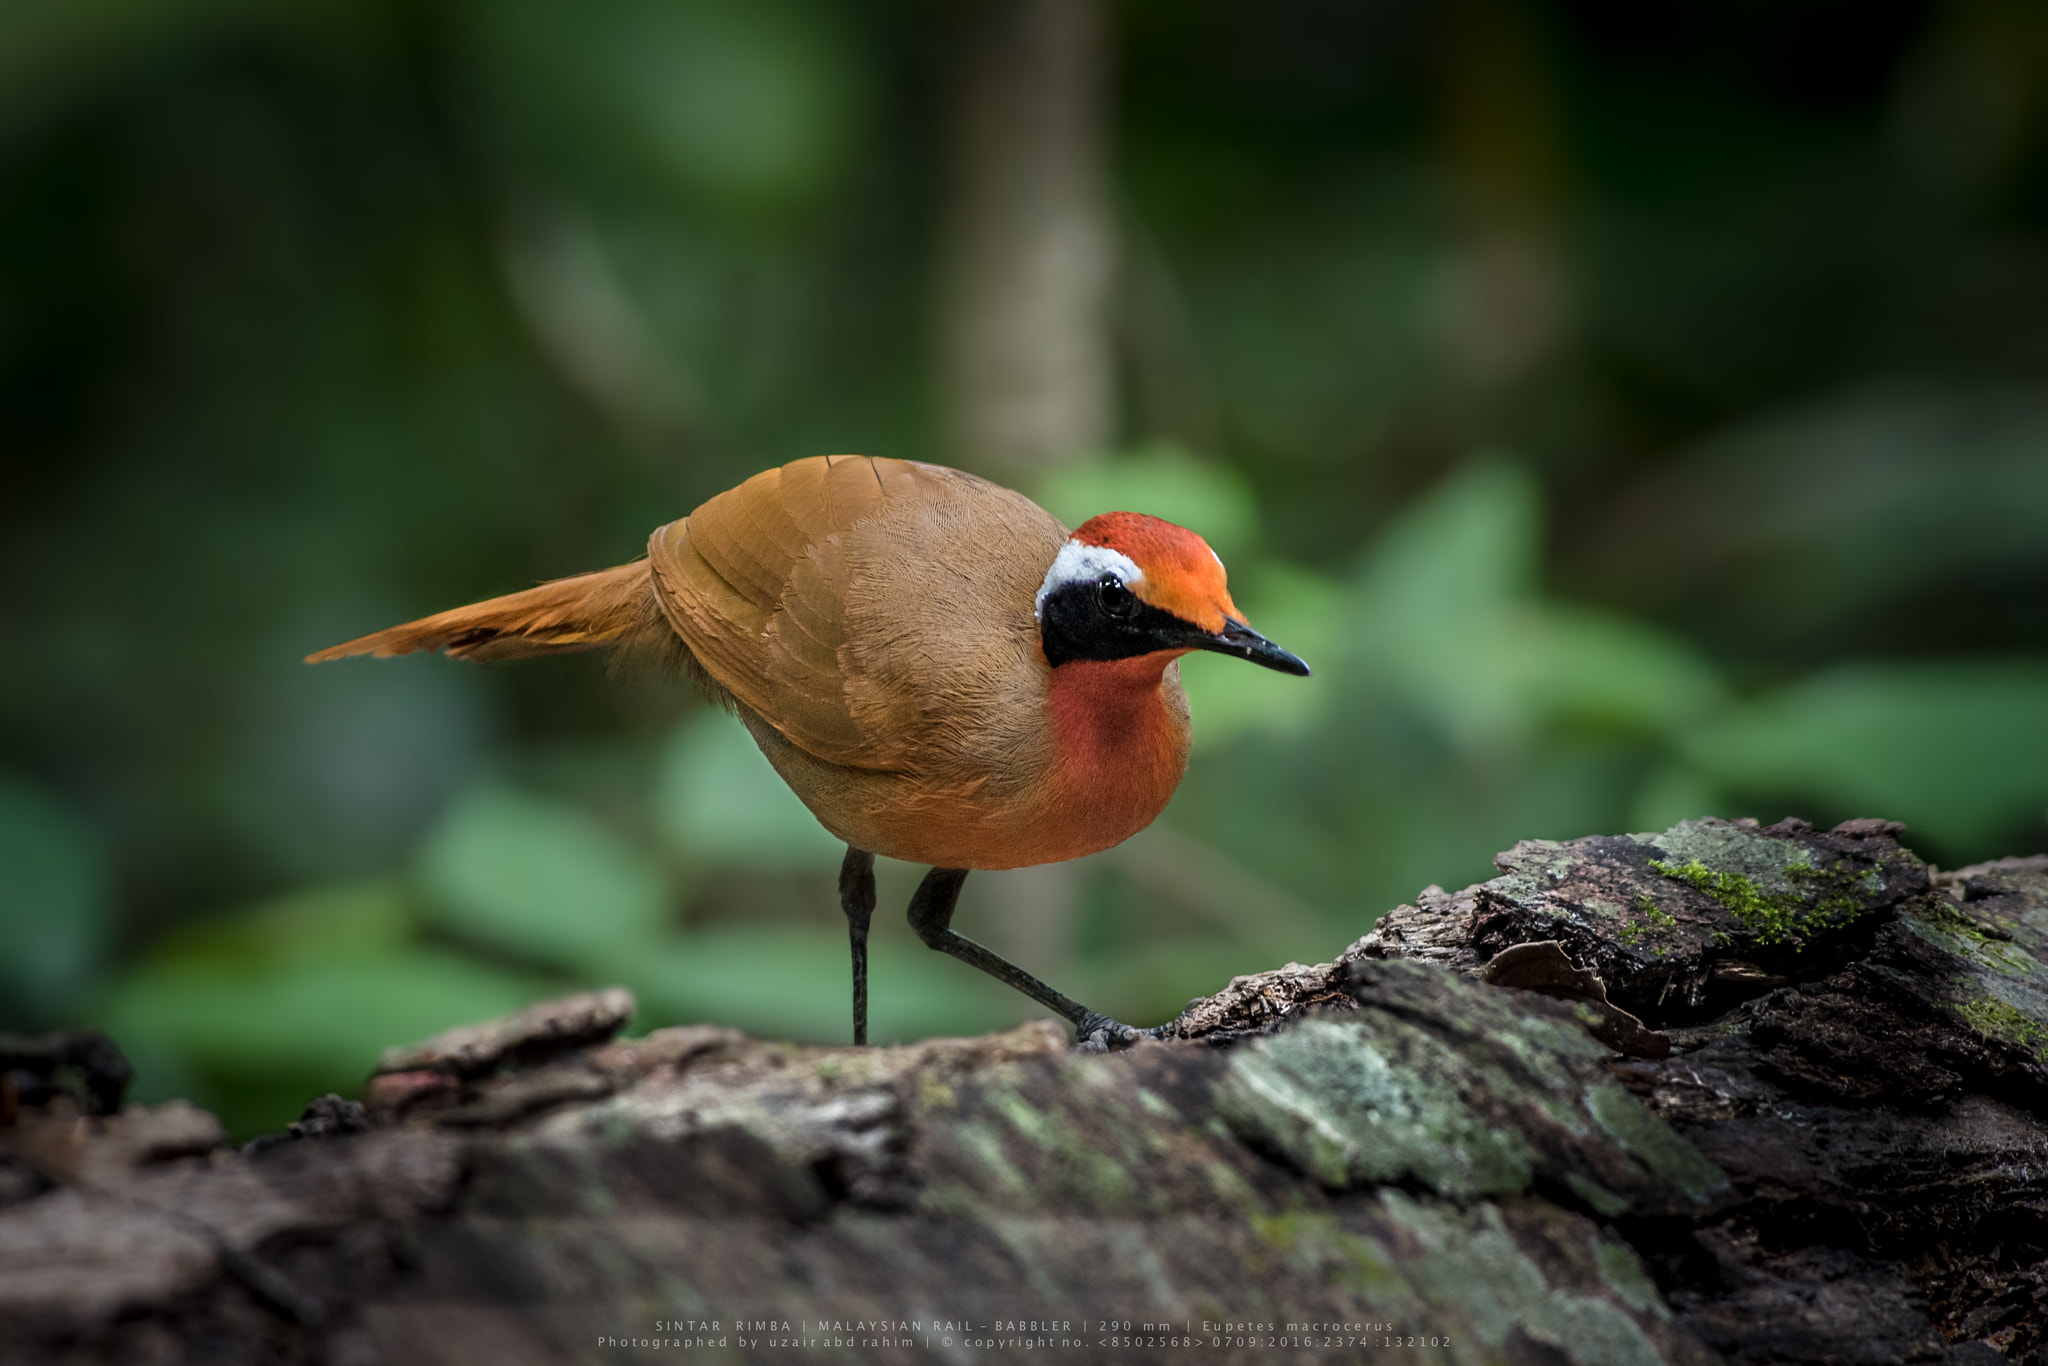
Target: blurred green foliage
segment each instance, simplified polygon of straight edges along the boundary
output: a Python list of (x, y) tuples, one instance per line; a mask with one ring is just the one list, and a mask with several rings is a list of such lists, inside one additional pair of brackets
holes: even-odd
[(113, 912), (107, 855), (79, 816), (29, 785), (0, 776), (0, 927), (6, 927), (5, 951), (0, 953), (0, 985), (20, 1016), (54, 1015), (75, 1007), (98, 969), (107, 945)]
[[(943, 15), (919, 0), (310, 3), (82, 0), (0, 9), (0, 604), (12, 650), (0, 678), (0, 1027), (102, 1026), (137, 1058), (144, 1095), (192, 1094), (248, 1133), (361, 1078), (379, 1048), (588, 982), (632, 985), (646, 1024), (707, 1018), (792, 1038), (841, 1038), (848, 997), (834, 845), (778, 782), (740, 728), (669, 679), (611, 679), (588, 657), (479, 671), (432, 658), (303, 668), (305, 651), (411, 615), (630, 557), (650, 530), (770, 462), (839, 449), (936, 458), (929, 300), (942, 228)], [(1079, 868), (1081, 915), (1058, 985), (1129, 1020), (1159, 1019), (1236, 972), (1331, 954), (1424, 884), (1462, 885), (1514, 839), (1651, 828), (1702, 813), (1902, 818), (1914, 846), (1948, 864), (2048, 845), (2048, 23), (2024, 0), (1777, 5), (1126, 3), (1117, 8), (1116, 194), (1124, 245), (1116, 318), (1123, 450), (1047, 473), (1030, 491), (1069, 523), (1121, 506), (1180, 519), (1211, 537), (1250, 620), (1317, 667), (1305, 682), (1206, 656), (1184, 661), (1198, 748), (1163, 825)], [(884, 866), (871, 998), (878, 1039), (982, 1029), (1033, 1014), (1028, 1002), (917, 945), (899, 915), (920, 870)], [(970, 878), (960, 925), (1000, 943), (1009, 874)]]

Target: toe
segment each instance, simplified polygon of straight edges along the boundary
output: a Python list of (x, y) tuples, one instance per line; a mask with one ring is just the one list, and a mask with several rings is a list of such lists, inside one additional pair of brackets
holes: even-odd
[(1126, 1049), (1136, 1044), (1157, 1039), (1152, 1031), (1140, 1030), (1105, 1016), (1092, 1014), (1077, 1027), (1076, 1052), (1101, 1053)]

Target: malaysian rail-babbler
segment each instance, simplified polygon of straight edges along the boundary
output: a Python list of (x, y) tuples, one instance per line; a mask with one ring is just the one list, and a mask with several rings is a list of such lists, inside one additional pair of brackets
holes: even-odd
[(967, 873), (1071, 860), (1115, 845), (1151, 824), (1176, 790), (1189, 759), (1190, 717), (1176, 661), (1190, 650), (1213, 650), (1298, 676), (1309, 666), (1249, 628), (1231, 600), (1222, 563), (1197, 533), (1140, 513), (1106, 512), (1071, 532), (1024, 496), (962, 471), (904, 460), (827, 455), (771, 468), (652, 533), (646, 558), (427, 617), (315, 653), (309, 661), (432, 650), (481, 661), (609, 647), (666, 655), (739, 716), (775, 770), (830, 832), (848, 845), (839, 885), (852, 943), (855, 1042), (866, 1042), (866, 940), (875, 900), (874, 855), (931, 865), (908, 909), (921, 940), (1004, 981), (1071, 1021), (1085, 1047), (1126, 1045), (1143, 1033), (1084, 1007), (949, 926)]

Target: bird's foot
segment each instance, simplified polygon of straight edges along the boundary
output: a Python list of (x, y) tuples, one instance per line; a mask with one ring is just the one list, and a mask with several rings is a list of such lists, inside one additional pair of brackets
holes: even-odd
[(1076, 1051), (1084, 1053), (1104, 1053), (1123, 1050), (1141, 1042), (1158, 1040), (1161, 1036), (1161, 1027), (1140, 1030), (1094, 1011), (1088, 1011), (1076, 1025)]

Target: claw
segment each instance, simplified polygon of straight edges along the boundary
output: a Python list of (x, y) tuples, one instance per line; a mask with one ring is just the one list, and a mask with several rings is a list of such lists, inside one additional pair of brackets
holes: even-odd
[(1160, 1037), (1159, 1029), (1138, 1029), (1090, 1010), (1076, 1026), (1076, 1051), (1084, 1053), (1104, 1053), (1125, 1049), (1142, 1042), (1155, 1041)]

